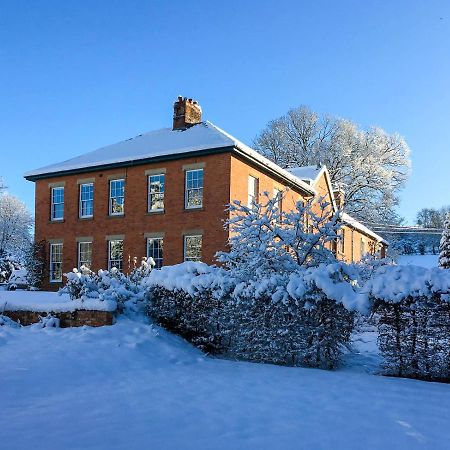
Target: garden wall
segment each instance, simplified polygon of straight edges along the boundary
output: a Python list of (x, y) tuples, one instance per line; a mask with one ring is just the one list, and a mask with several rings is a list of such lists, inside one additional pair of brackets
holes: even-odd
[[(71, 327), (89, 326), (96, 327), (108, 325), (112, 325), (114, 319), (113, 312), (109, 311), (83, 310), (77, 310), (70, 312), (61, 312), (51, 313), (52, 315), (60, 320), (60, 328)], [(45, 312), (27, 311), (4, 311), (2, 314), (19, 323), (25, 326), (40, 322), (40, 317), (43, 317), (50, 313)]]

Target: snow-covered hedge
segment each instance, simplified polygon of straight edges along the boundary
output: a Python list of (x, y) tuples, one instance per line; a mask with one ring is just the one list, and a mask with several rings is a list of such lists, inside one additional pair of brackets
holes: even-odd
[(428, 269), (415, 266), (392, 266), (379, 268), (367, 283), (365, 288), (373, 303), (373, 309), (379, 316), (378, 328), (379, 334), (378, 340), (381, 353), (384, 358), (385, 373), (391, 375), (431, 380), (450, 381), (450, 271), (436, 268)]
[(232, 277), (228, 270), (192, 262), (164, 268), (151, 272), (144, 282), (149, 294), (148, 313), (159, 323), (183, 336), (204, 350), (234, 358), (261, 362), (329, 368), (335, 367), (339, 362), (343, 348), (348, 344), (353, 326), (353, 311), (367, 309), (367, 297), (356, 292), (346, 266), (340, 263), (304, 269), (288, 275), (273, 274), (262, 279), (244, 281)]

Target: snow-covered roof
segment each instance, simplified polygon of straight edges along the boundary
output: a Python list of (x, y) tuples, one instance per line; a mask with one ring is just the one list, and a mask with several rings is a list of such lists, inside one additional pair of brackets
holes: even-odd
[(166, 128), (142, 134), (130, 139), (89, 152), (62, 162), (35, 169), (24, 174), (25, 178), (33, 180), (41, 176), (64, 172), (82, 170), (102, 166), (129, 163), (138, 163), (143, 160), (147, 161), (153, 158), (158, 158), (223, 148), (236, 148), (240, 153), (281, 176), (308, 193), (315, 194), (314, 189), (306, 183), (288, 171), (282, 168), (210, 122), (206, 121), (184, 130), (174, 130)]
[(346, 213), (341, 213), (341, 220), (348, 225), (369, 236), (375, 239), (376, 241), (381, 242), (385, 244), (389, 243), (383, 238), (352, 217)]
[(291, 173), (300, 179), (310, 184), (317, 180), (323, 170), (325, 166), (319, 167), (315, 165), (313, 166), (309, 166), (295, 167), (286, 169)]

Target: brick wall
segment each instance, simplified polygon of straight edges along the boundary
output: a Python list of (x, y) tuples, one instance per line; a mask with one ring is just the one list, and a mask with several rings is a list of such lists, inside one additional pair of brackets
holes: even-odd
[(298, 189), (288, 185), (284, 179), (267, 174), (259, 168), (248, 163), (248, 162), (233, 155), (231, 158), (231, 178), (232, 182), (230, 186), (230, 198), (233, 200), (240, 200), (244, 205), (248, 205), (248, 177), (252, 176), (258, 179), (259, 183), (259, 192), (261, 196), (266, 190), (271, 198), (275, 189), (286, 191), (282, 206), (282, 210), (287, 211), (293, 209), (297, 201), (305, 199), (304, 195)]
[[(60, 319), (60, 324), (61, 328), (70, 327), (89, 326), (96, 327), (108, 325), (113, 325), (113, 313), (108, 311), (79, 310), (72, 312), (66, 312), (52, 313), (52, 315)], [(44, 312), (24, 311), (4, 311), (2, 314), (25, 326), (40, 322), (40, 316), (43, 317), (48, 314)]]
[[(213, 262), (215, 253), (225, 247), (228, 235), (223, 228), (223, 222), (226, 218), (225, 205), (229, 202), (230, 188), (230, 152), (196, 158), (190, 158), (151, 164), (44, 179), (36, 181), (36, 241), (63, 239), (63, 272), (67, 272), (77, 265), (77, 238), (87, 236), (93, 238), (93, 270), (107, 267), (107, 235), (124, 235), (124, 271), (128, 270), (128, 258), (146, 256), (146, 233), (164, 233), (164, 264), (175, 264), (183, 261), (183, 235), (192, 232), (202, 232), (203, 236), (202, 256), (205, 262)], [(204, 164), (204, 187), (203, 208), (199, 210), (184, 210), (184, 167), (196, 164)], [(145, 172), (152, 169), (164, 169), (166, 178), (165, 183), (165, 213), (147, 213), (147, 200), (148, 178)], [(109, 178), (122, 175), (125, 180), (125, 214), (121, 216), (108, 216), (109, 194)], [(90, 219), (79, 219), (79, 180), (94, 179), (94, 217)], [(65, 203), (64, 222), (50, 222), (50, 189), (52, 183), (65, 183)], [(47, 275), (44, 289), (56, 289), (61, 283), (49, 283)], [(46, 267), (48, 267), (48, 258), (49, 246), (46, 245)]]

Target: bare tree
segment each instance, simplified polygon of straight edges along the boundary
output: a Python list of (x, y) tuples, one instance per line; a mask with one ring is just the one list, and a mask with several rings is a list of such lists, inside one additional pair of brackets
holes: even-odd
[(417, 213), (416, 220), (417, 225), (427, 228), (443, 228), (447, 215), (450, 211), (450, 206), (446, 206), (439, 209), (433, 208), (423, 208)]
[(326, 164), (333, 183), (346, 191), (346, 210), (361, 220), (381, 222), (391, 222), (400, 220), (395, 211), (399, 201), (398, 195), (409, 174), (409, 148), (404, 139), (396, 134), (389, 134), (380, 128), (374, 127), (364, 131), (354, 123), (348, 120), (338, 119), (327, 116), (319, 116), (305, 106), (290, 110), (287, 114), (270, 122), (256, 138), (253, 144), (260, 152), (284, 168)]

